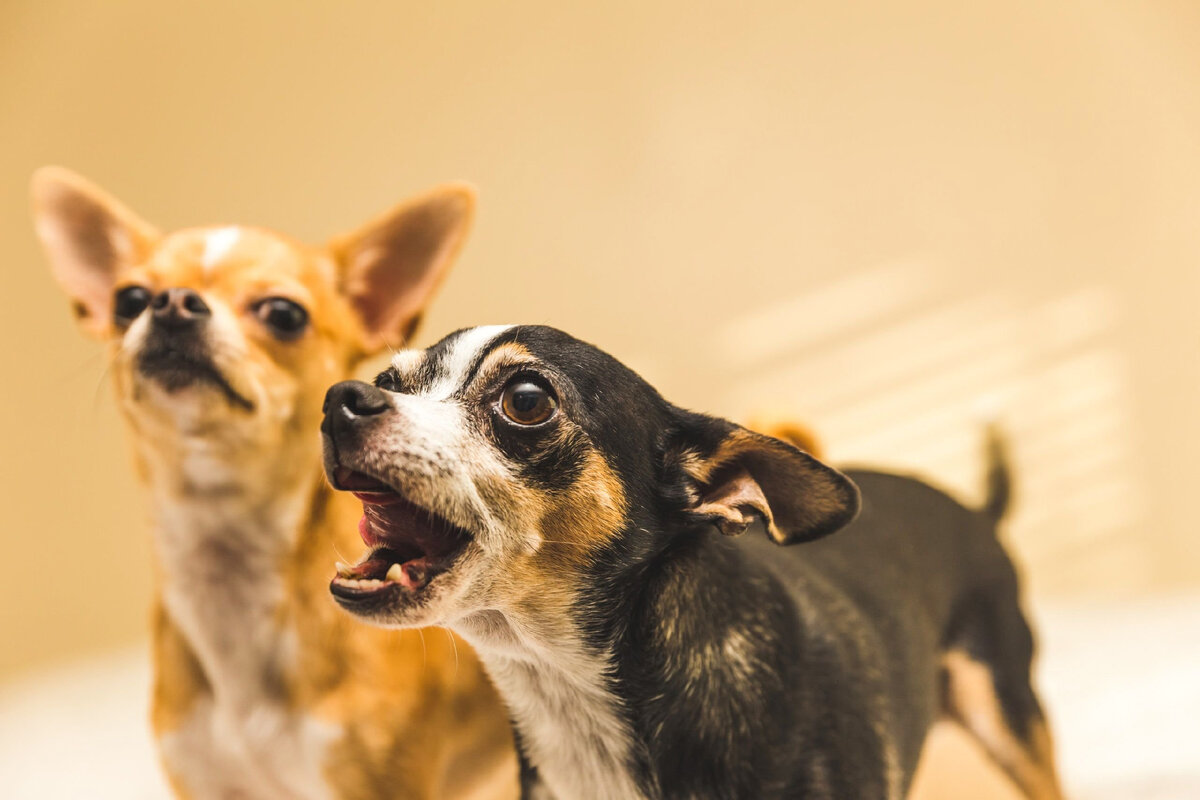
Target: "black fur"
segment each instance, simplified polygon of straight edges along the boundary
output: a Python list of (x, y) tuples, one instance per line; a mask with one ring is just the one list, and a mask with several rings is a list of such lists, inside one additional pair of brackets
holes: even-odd
[[(628, 501), (627, 524), (579, 576), (581, 596), (574, 613), (592, 651), (611, 654), (610, 686), (634, 735), (628, 767), (648, 798), (882, 798), (906, 793), (928, 729), (942, 711), (940, 660), (946, 649), (959, 648), (989, 667), (1009, 726), (1023, 738), (1042, 713), (1028, 681), (1033, 639), (1017, 605), (1017, 576), (994, 530), (1008, 503), (1010, 480), (997, 442), (992, 447), (988, 500), (980, 512), (913, 478), (859, 469), (837, 477), (825, 501), (839, 505), (808, 533), (811, 543), (782, 548), (756, 529), (733, 540), (688, 513), (698, 491), (686, 463), (711, 456), (737, 428), (731, 423), (678, 409), (614, 358), (557, 330), (529, 325), (512, 329), (493, 344), (516, 340), (534, 355), (576, 432), (570, 436), (555, 435), (555, 429), (495, 432), (497, 445), (531, 483), (554, 488), (571, 479), (589, 447), (601, 453), (619, 477)], [(771, 440), (762, 459), (795, 459), (796, 470), (827, 469), (792, 447)], [(767, 487), (770, 503), (807, 503), (801, 483), (787, 496), (760, 472), (753, 477)], [(527, 793), (536, 782), (535, 763), (522, 771)], [(857, 500), (853, 485), (861, 492), (861, 511), (851, 523)], [(572, 734), (570, 720), (563, 721), (563, 737)]]

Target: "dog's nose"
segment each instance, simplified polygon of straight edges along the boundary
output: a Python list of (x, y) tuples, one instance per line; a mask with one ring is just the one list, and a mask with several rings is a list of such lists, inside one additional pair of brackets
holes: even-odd
[(184, 288), (171, 288), (157, 294), (150, 302), (154, 323), (171, 327), (184, 327), (196, 324), (211, 316), (211, 310), (200, 295), (193, 290)]
[(361, 381), (344, 381), (333, 386), (328, 390), (324, 401), (323, 410), (327, 417), (337, 411), (342, 410), (341, 416), (353, 418), (377, 415), (389, 407), (388, 397), (382, 390)]

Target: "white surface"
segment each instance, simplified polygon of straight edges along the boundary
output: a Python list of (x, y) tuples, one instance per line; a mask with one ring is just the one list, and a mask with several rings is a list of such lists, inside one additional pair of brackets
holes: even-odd
[(1041, 687), (1052, 719), (1064, 780), (1071, 796), (1085, 800), (1200, 800), (1200, 595), (1088, 606), (1048, 608), (1037, 615), (1042, 639)]
[(171, 797), (158, 767), (149, 728), (148, 709), (150, 674), (146, 649), (141, 647), (47, 671), (0, 688), (0, 795), (9, 800), (48, 800), (86, 798), (90, 800), (152, 800)]
[[(1037, 613), (1042, 644), (1041, 683), (1055, 730), (1063, 776), (1070, 796), (1078, 800), (1197, 800), (1200, 796), (1200, 595), (1133, 602), (1048, 607)], [(48, 671), (0, 688), (0, 792), (6, 800), (85, 798), (92, 800), (152, 800), (169, 797), (156, 762), (147, 723), (149, 672), (142, 647)]]

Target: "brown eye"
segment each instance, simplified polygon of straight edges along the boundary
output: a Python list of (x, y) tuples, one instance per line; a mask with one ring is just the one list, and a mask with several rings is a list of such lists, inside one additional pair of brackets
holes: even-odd
[(308, 323), (309, 317), (307, 312), (303, 307), (288, 299), (279, 297), (273, 297), (260, 301), (255, 307), (255, 312), (259, 318), (271, 331), (277, 338), (285, 341), (295, 339), (301, 335)]
[(131, 285), (118, 290), (114, 299), (114, 320), (120, 326), (128, 325), (149, 305), (151, 298), (150, 291), (141, 286)]
[(528, 380), (516, 380), (505, 388), (500, 399), (501, 410), (508, 419), (520, 425), (531, 426), (541, 424), (552, 417), (557, 407), (557, 403), (553, 396), (543, 387)]

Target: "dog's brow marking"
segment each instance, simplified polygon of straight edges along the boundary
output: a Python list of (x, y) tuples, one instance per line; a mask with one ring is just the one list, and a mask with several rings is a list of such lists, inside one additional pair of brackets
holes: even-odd
[(206, 235), (202, 264), (205, 270), (211, 270), (233, 249), (242, 234), (237, 226), (228, 226), (216, 230)]
[(391, 365), (401, 376), (405, 376), (415, 370), (425, 358), (425, 351), (417, 349), (406, 349), (395, 352), (391, 360)]
[(478, 357), (491, 341), (514, 326), (510, 325), (493, 325), (473, 328), (462, 333), (453, 343), (452, 348), (442, 361), (440, 374), (435, 382), (424, 392), (430, 396), (443, 399), (447, 398), (462, 387)]

